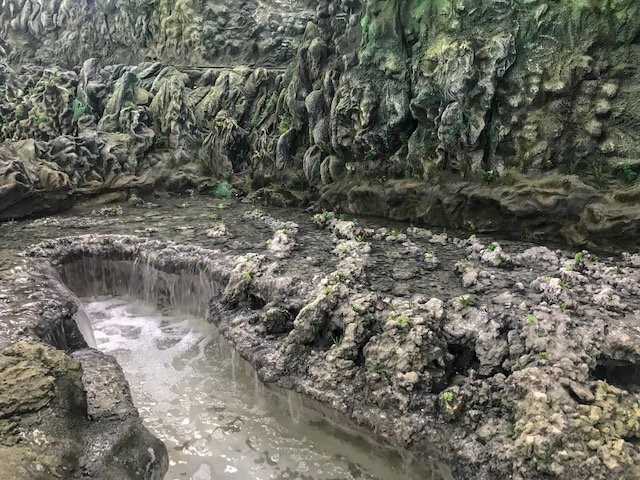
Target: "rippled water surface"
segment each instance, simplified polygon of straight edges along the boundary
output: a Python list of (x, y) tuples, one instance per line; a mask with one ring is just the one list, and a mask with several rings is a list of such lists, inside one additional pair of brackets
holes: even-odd
[(169, 451), (170, 467), (166, 479), (229, 479), (256, 480), (277, 479), (334, 480), (365, 479), (394, 480), (404, 479), (437, 480), (445, 478), (435, 471), (423, 471), (392, 452), (370, 445), (359, 437), (337, 429), (312, 410), (302, 405), (301, 398), (293, 393), (284, 398), (264, 388), (246, 363), (239, 360), (231, 347), (215, 333), (213, 327), (200, 318), (174, 312), (160, 312), (154, 308), (125, 298), (92, 298), (83, 300), (92, 324), (99, 349), (115, 356), (124, 369), (136, 404), (148, 428), (165, 442)]

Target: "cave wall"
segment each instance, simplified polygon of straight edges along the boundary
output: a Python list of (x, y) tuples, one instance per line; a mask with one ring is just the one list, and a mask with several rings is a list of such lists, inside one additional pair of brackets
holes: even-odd
[[(513, 1), (449, 0), (281, 0), (232, 2), (184, 0), (38, 2), (2, 0), (0, 31), (4, 47), (0, 102), (5, 157), (15, 158), (23, 143), (35, 140), (39, 151), (50, 150), (52, 143), (75, 144), (88, 138), (108, 145), (90, 148), (113, 153), (118, 160), (82, 155), (90, 172), (98, 161), (114, 179), (124, 172), (137, 177), (154, 165), (216, 179), (227, 171), (244, 172), (246, 190), (267, 186), (275, 192), (306, 190), (326, 208), (484, 230), (519, 230), (533, 237), (561, 236), (573, 243), (587, 243), (594, 238), (630, 237), (640, 233), (638, 172), (640, 109), (636, 93), (640, 86), (640, 4), (631, 0)], [(37, 166), (44, 157), (50, 168), (75, 163), (36, 153)], [(105, 182), (105, 172), (98, 171), (101, 189), (124, 184)], [(50, 188), (31, 179), (31, 190)], [(78, 168), (59, 168), (73, 178)], [(70, 182), (71, 191), (88, 182)]]

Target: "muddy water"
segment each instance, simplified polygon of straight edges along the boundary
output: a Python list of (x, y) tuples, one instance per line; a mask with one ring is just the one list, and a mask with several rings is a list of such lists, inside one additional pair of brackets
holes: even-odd
[(115, 356), (121, 365), (130, 384), (135, 403), (147, 427), (165, 443), (169, 451), (170, 467), (166, 479), (228, 479), (373, 480), (442, 480), (446, 478), (436, 467), (428, 471), (390, 451), (369, 444), (360, 437), (339, 430), (303, 404), (299, 396), (291, 394), (284, 398), (262, 387), (249, 367), (237, 357), (234, 351), (203, 319), (176, 312), (160, 312), (155, 308), (123, 297), (83, 299), (99, 349)]

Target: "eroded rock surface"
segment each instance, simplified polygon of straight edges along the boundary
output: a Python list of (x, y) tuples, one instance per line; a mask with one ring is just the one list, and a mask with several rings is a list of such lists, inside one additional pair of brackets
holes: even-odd
[[(165, 446), (152, 436), (142, 424), (134, 407), (120, 367), (112, 360), (112, 371), (108, 375), (100, 374), (104, 385), (91, 385), (90, 377), (96, 373), (89, 364), (89, 358), (100, 354), (96, 352), (81, 353), (74, 358), (49, 345), (24, 340), (3, 349), (0, 356), (0, 454), (3, 460), (2, 478), (48, 479), (53, 478), (88, 478), (105, 479), (128, 478), (161, 479), (168, 466)], [(116, 409), (117, 400), (113, 395), (118, 387), (121, 405)]]
[[(37, 285), (47, 298), (37, 299), (28, 309), (57, 312), (68, 303), (53, 271), (74, 268), (74, 278), (88, 277), (81, 285), (93, 285), (98, 278), (111, 278), (103, 293), (128, 287), (122, 279), (139, 278), (130, 268), (154, 269), (198, 280), (197, 285), (208, 285), (211, 293), (199, 292), (200, 304), (209, 304), (208, 317), (254, 367), (263, 381), (296, 390), (332, 408), (387, 441), (417, 453), (419, 458), (436, 458), (450, 465), (455, 479), (519, 479), (635, 479), (639, 476), (640, 396), (637, 368), (640, 356), (637, 326), (640, 309), (640, 261), (637, 254), (601, 259), (586, 251), (569, 252), (473, 237), (466, 239), (418, 228), (385, 227), (366, 220), (352, 222), (329, 212), (305, 219), (302, 215), (291, 218), (238, 205), (218, 210), (225, 235), (209, 236), (209, 228), (178, 224), (180, 209), (154, 211), (160, 237), (174, 236), (202, 248), (127, 236), (87, 235), (43, 242), (29, 251), (26, 258), (3, 281), (10, 309), (19, 308), (20, 298)], [(268, 231), (259, 243), (239, 246), (234, 233), (238, 221), (245, 231)], [(138, 224), (136, 212), (145, 207), (129, 207), (110, 228), (108, 217), (103, 220), (106, 229)], [(43, 332), (48, 321), (17, 322), (21, 332)], [(331, 250), (320, 265), (315, 258), (323, 244)], [(91, 362), (110, 370), (109, 361), (93, 356)], [(58, 222), (58, 236), (75, 224)], [(154, 274), (145, 288), (155, 290)], [(110, 408), (124, 404), (114, 396)]]
[[(211, 190), (218, 198), (240, 193), (278, 206), (297, 205), (482, 232), (500, 232), (544, 242), (562, 240), (572, 245), (636, 250), (640, 233), (638, 121), (640, 6), (637, 1), (319, 0), (217, 2), (0, 0), (0, 222), (66, 211), (78, 198), (97, 197), (95, 216), (49, 225), (63, 230), (94, 228), (107, 234), (120, 223), (121, 207), (100, 207), (101, 202), (129, 199), (136, 208), (155, 209), (138, 196), (151, 191)], [(360, 226), (327, 213), (315, 218), (323, 233), (312, 233), (310, 225), (257, 212), (242, 212), (242, 219), (262, 225), (240, 236), (230, 217), (212, 223), (210, 214), (198, 219), (206, 229), (146, 215), (133, 233), (152, 236), (159, 233), (206, 247), (202, 250), (123, 237), (57, 241), (38, 247), (0, 288), (2, 345), (8, 385), (30, 375), (35, 389), (3, 416), (3, 448), (11, 449), (10, 476), (67, 475), (60, 461), (39, 450), (40, 440), (17, 442), (42, 421), (49, 439), (65, 435), (59, 454), (79, 459), (66, 466), (101, 479), (145, 474), (150, 479), (161, 474), (166, 457), (139, 423), (116, 365), (92, 352), (71, 359), (41, 343), (71, 352), (85, 347), (74, 323), (75, 306), (59, 283), (54, 270), (75, 256), (118, 257), (122, 262), (140, 258), (159, 269), (200, 271), (208, 263), (223, 272), (210, 317), (254, 366), (263, 380), (300, 391), (332, 407), (398, 445), (447, 459), (459, 479), (638, 478), (638, 255), (600, 261), (585, 252), (571, 256), (542, 247), (510, 249), (495, 242), (453, 239), (427, 230)], [(86, 382), (99, 372), (117, 384), (111, 404), (91, 395), (80, 399), (78, 360)], [(46, 416), (50, 409), (63, 411), (76, 430), (64, 432)], [(106, 462), (104, 452), (130, 452), (122, 466)], [(159, 262), (151, 253), (160, 248), (182, 262)], [(106, 446), (96, 458), (84, 455), (97, 442)], [(42, 453), (42, 463), (24, 463)]]
[[(276, 204), (301, 204), (317, 198), (328, 208), (422, 221), (432, 225), (499, 231), (506, 229), (540, 239), (558, 239), (580, 245), (616, 243), (628, 249), (639, 232), (637, 139), (633, 127), (639, 114), (634, 96), (639, 84), (634, 60), (639, 55), (640, 15), (632, 0), (559, 3), (407, 0), (380, 1), (324, 0), (313, 5), (305, 1), (254, 1), (212, 6), (188, 0), (172, 6), (155, 1), (120, 4), (4, 1), (0, 22), (4, 44), (0, 56), (0, 110), (3, 120), (1, 167), (0, 219), (15, 218), (64, 208), (78, 195), (125, 189), (182, 189), (208, 186), (228, 172), (236, 172), (239, 190), (259, 190)], [(35, 152), (20, 145), (23, 140), (36, 141)], [(19, 196), (26, 207), (13, 206)]]

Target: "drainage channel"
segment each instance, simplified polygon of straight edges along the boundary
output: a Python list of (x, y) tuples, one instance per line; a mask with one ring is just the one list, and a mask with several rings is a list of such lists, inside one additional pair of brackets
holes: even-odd
[(201, 317), (153, 306), (125, 296), (82, 297), (99, 349), (116, 357), (127, 376), (135, 403), (147, 427), (166, 444), (170, 459), (170, 467), (165, 479), (206, 480), (210, 479), (277, 480), (374, 480), (442, 480), (449, 477), (439, 473), (437, 466), (427, 470), (391, 449), (384, 449), (326, 421), (320, 414), (305, 405), (301, 397), (293, 393), (283, 396), (265, 388), (247, 363), (240, 359), (233, 348)]

